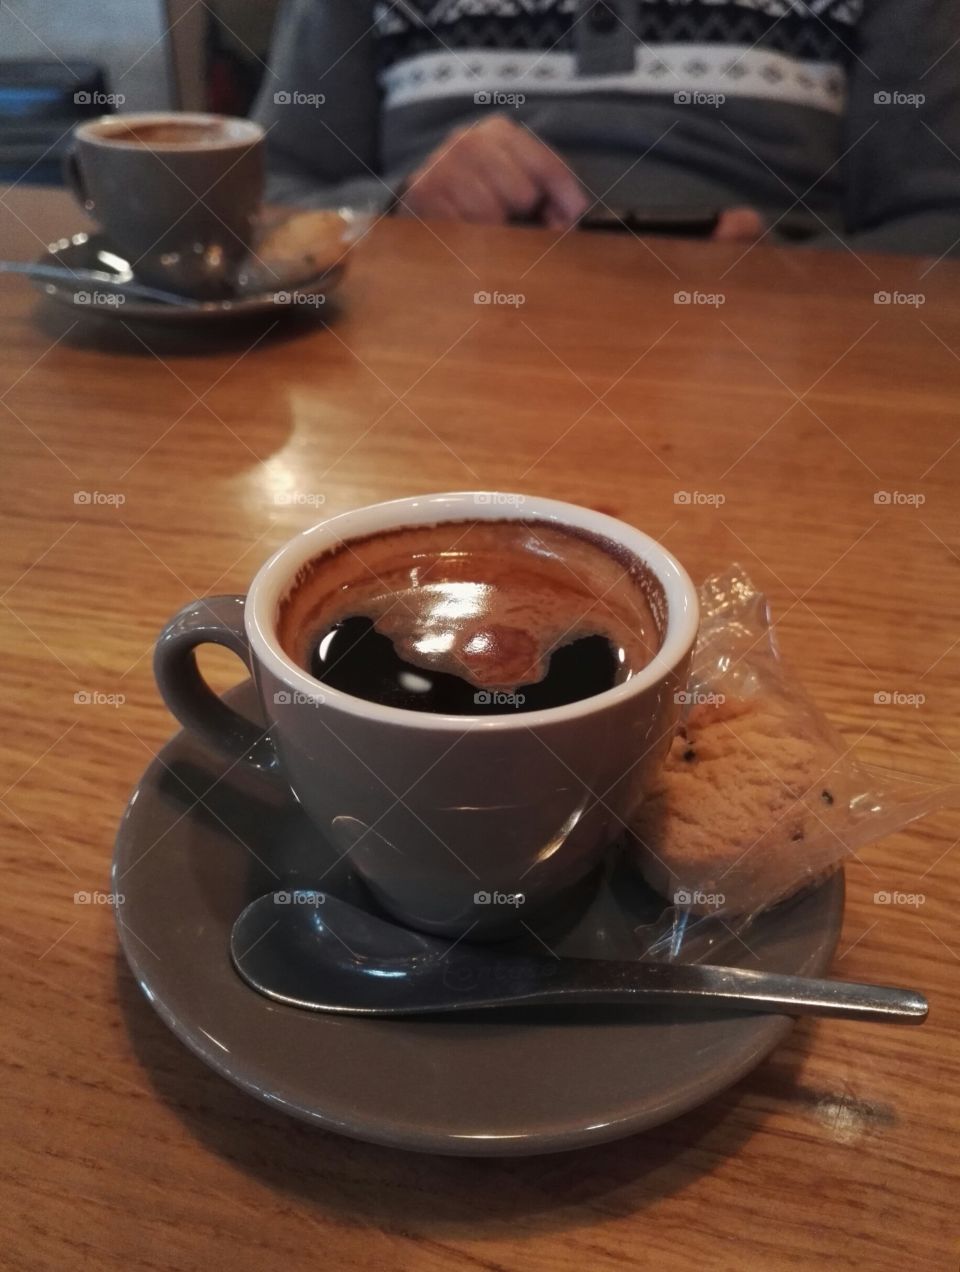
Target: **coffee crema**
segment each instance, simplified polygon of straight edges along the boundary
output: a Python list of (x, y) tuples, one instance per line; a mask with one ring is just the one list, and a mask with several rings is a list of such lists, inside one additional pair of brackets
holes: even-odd
[(318, 680), (365, 700), (416, 710), (469, 715), (559, 706), (599, 693), (629, 679), (650, 662), (662, 643), (666, 605), (662, 587), (643, 561), (615, 542), (548, 521), (508, 519), (402, 527), (339, 544), (303, 566), (277, 613), (278, 642), (289, 657)]
[(111, 122), (95, 134), (98, 140), (150, 148), (160, 146), (169, 147), (198, 148), (221, 145), (234, 139), (228, 125), (214, 121), (207, 123), (186, 120), (180, 121), (171, 119), (139, 124), (115, 124)]

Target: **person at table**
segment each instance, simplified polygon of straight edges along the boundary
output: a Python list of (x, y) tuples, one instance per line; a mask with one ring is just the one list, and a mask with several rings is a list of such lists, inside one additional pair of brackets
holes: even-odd
[(285, 0), (255, 115), (268, 130), (273, 199), (319, 206), (353, 202), (413, 215), (488, 223), (533, 220), (564, 229), (598, 206), (723, 212), (715, 233), (720, 238), (801, 237), (817, 245), (941, 254), (960, 251), (960, 53), (954, 0), (469, 0)]

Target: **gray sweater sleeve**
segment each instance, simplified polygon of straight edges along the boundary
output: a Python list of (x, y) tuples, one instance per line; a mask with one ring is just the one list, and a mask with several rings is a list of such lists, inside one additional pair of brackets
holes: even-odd
[(269, 65), (252, 116), (266, 129), (269, 160), (268, 200), (316, 207), (345, 204), (379, 209), (390, 203), (398, 177), (380, 176), (380, 102), (376, 74), (372, 0), (285, 0), (277, 20)]
[[(851, 74), (842, 148), (845, 242), (854, 249), (936, 254), (960, 251), (960, 51), (955, 0), (866, 0), (860, 28), (861, 36)], [(836, 237), (825, 231), (806, 241), (811, 246), (839, 246)]]

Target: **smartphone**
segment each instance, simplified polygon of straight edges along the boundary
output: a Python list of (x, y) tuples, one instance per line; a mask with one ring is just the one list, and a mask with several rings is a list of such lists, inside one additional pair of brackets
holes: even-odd
[(579, 221), (578, 228), (593, 231), (611, 231), (628, 232), (638, 235), (661, 235), (677, 237), (705, 238), (710, 236), (718, 225), (720, 214), (719, 209), (675, 208), (651, 208), (601, 205), (589, 210)]

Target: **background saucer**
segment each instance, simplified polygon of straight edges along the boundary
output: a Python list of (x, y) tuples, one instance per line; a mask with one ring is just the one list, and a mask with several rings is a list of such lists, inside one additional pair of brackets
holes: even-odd
[[(271, 1105), (329, 1130), (396, 1147), (452, 1154), (496, 1156), (570, 1149), (624, 1136), (667, 1120), (703, 1102), (747, 1073), (784, 1037), (793, 1023), (785, 1016), (579, 1008), (440, 1019), (379, 1020), (316, 1014), (277, 1004), (248, 989), (231, 967), (228, 943), (232, 923), (249, 899), (280, 888), (318, 888), (371, 907), (365, 891), (305, 821), (292, 800), (266, 779), (213, 757), (182, 732), (166, 745), (134, 791), (117, 834), (111, 889), (125, 898), (117, 913), (120, 941), (130, 966), (152, 1005), (183, 1042), (219, 1073)], [(842, 874), (765, 916), (748, 935), (750, 948), (735, 942), (722, 953), (727, 962), (813, 976), (825, 973), (838, 940), (843, 906)], [(629, 958), (637, 953), (633, 930), (662, 904), (630, 874), (622, 870), (605, 881), (565, 932), (547, 932), (551, 948), (570, 955)], [(236, 707), (256, 719), (255, 693), (248, 683), (230, 695)]]
[[(76, 284), (50, 280), (35, 280), (34, 285), (41, 293), (81, 314), (90, 313), (122, 320), (145, 320), (174, 324), (218, 322), (261, 314), (281, 315), (291, 309), (321, 313), (343, 277), (344, 264), (338, 263), (290, 291), (257, 293), (236, 298), (181, 305), (124, 296), (121, 304), (106, 284), (93, 284), (83, 280)], [(118, 254), (108, 237), (100, 231), (79, 233), (50, 243), (38, 259), (39, 264), (55, 264), (76, 270), (96, 270), (121, 277), (127, 267), (127, 261)], [(317, 304), (312, 298), (324, 296), (323, 304)], [(276, 300), (278, 293), (286, 297), (282, 303)]]

